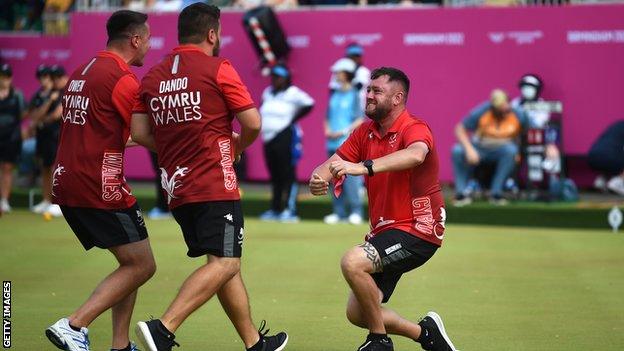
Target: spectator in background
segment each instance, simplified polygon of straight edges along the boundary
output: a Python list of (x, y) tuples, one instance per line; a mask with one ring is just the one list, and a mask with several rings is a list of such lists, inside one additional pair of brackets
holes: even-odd
[(4, 213), (12, 211), (9, 202), (13, 180), (13, 170), (19, 158), (21, 150), (21, 120), (24, 114), (24, 99), (22, 93), (12, 85), (12, 72), (11, 68), (8, 64), (0, 64), (0, 213)]
[(67, 14), (70, 10), (75, 0), (46, 0), (44, 11), (44, 30), (46, 34), (59, 35), (67, 34), (69, 31), (69, 18)]
[(177, 12), (184, 8), (182, 0), (156, 0), (151, 8), (152, 11), (161, 12)]
[(35, 126), (32, 119), (46, 111), (41, 111), (40, 107), (48, 100), (53, 89), (53, 82), (50, 69), (47, 65), (41, 63), (37, 68), (35, 73), (40, 86), (31, 99), (27, 111), (27, 116), (30, 120), (28, 124), (29, 128), (25, 128), (22, 134), (23, 139), (21, 160), (20, 165), (20, 174), (26, 174), (28, 178), (27, 183), (28, 186), (33, 186), (36, 181), (38, 171), (35, 160), (36, 146), (36, 139)]
[[(345, 57), (351, 59), (356, 64), (356, 68), (353, 79), (351, 83), (359, 92), (360, 106), (363, 111), (366, 106), (366, 89), (370, 82), (370, 70), (363, 65), (363, 58), (364, 50), (362, 46), (356, 43), (352, 43), (347, 46), (345, 53)], [(337, 81), (335, 73), (331, 75), (329, 86), (331, 92), (341, 88), (341, 84)]]
[(15, 30), (41, 30), (41, 17), (45, 4), (45, 0), (2, 0), (0, 3), (0, 30), (6, 30), (10, 31)]
[[(511, 107), (506, 92), (496, 89), (491, 94), (490, 101), (483, 103), (470, 112), (468, 116), (456, 126), (455, 133), (459, 143), (454, 146), (452, 152), (452, 158), (455, 180), (455, 206), (469, 205), (472, 201), (466, 190), (468, 181), (474, 167), (483, 163), (492, 163), (496, 165), (490, 188), (490, 200), (493, 204), (502, 205), (507, 203), (503, 196), (503, 186), (505, 181), (512, 173), (516, 165), (516, 158), (519, 152), (518, 139), (523, 129), (527, 128), (528, 121), (523, 112)], [(473, 132), (472, 140), (467, 132)]]
[(42, 192), (43, 201), (33, 207), (33, 212), (38, 213), (49, 212), (52, 216), (61, 217), (62, 213), (59, 206), (51, 203), (51, 194), (52, 166), (55, 160), (59, 137), (62, 114), (62, 92), (67, 82), (68, 78), (63, 67), (58, 65), (53, 65), (50, 69), (51, 76), (53, 81), (53, 89), (49, 96), (31, 117), (36, 130), (36, 155), (39, 159), (41, 164), (41, 170)]
[[(624, 197), (624, 120), (620, 120), (609, 126), (598, 138), (592, 145), (588, 154), (588, 162), (591, 168), (601, 173), (602, 181), (606, 188)], [(608, 177), (608, 182), (604, 177)], [(602, 182), (598, 179), (597, 183)]]
[(297, 122), (311, 111), (314, 105), (314, 100), (305, 92), (291, 83), (291, 73), (285, 65), (275, 65), (271, 70), (271, 85), (265, 89), (262, 95), (262, 104), (260, 108), (262, 119), (262, 137), (264, 145), (264, 153), (271, 180), (272, 193), (271, 202), (271, 208), (260, 216), (261, 220), (278, 220), (284, 222), (293, 222), (298, 221), (295, 205), (297, 192), (296, 181), (296, 166), (300, 152), (296, 146), (301, 135)]
[[(357, 64), (349, 58), (341, 58), (332, 66), (331, 70), (336, 80), (341, 85), (336, 89), (334, 89), (330, 97), (325, 124), (325, 135), (327, 139), (327, 150), (330, 158), (351, 133), (355, 129), (363, 122), (363, 111), (360, 104), (359, 91), (353, 84)], [(337, 198), (332, 191), (333, 213), (324, 217), (324, 223), (333, 224), (346, 221), (356, 225), (362, 223), (362, 201), (361, 196), (362, 178), (358, 176), (347, 176), (343, 184), (342, 194)]]

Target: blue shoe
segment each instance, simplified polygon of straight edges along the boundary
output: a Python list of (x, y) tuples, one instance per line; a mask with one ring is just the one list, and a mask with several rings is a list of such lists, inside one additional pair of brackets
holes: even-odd
[(163, 211), (163, 210), (157, 207), (153, 207), (148, 213), (148, 218), (154, 220), (167, 219), (172, 218), (172, 216), (171, 212), (167, 211)]
[(297, 215), (290, 211), (291, 210), (286, 209), (279, 215), (278, 220), (283, 223), (296, 223), (300, 221), (300, 219)]
[(272, 210), (268, 210), (266, 211), (260, 215), (259, 219), (262, 221), (277, 221), (278, 219), (278, 214), (274, 211)]

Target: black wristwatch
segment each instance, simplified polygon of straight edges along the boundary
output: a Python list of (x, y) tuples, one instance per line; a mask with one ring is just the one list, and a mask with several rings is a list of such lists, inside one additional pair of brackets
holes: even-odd
[(368, 160), (363, 161), (363, 165), (367, 168), (369, 177), (374, 175), (373, 166), (373, 161), (370, 159), (366, 159)]

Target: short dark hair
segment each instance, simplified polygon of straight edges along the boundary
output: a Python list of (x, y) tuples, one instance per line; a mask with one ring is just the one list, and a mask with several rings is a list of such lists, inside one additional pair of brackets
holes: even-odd
[(186, 43), (197, 44), (203, 42), (206, 38), (210, 29), (219, 30), (220, 9), (213, 5), (209, 5), (205, 3), (199, 2), (185, 7), (180, 14), (178, 20), (178, 40), (180, 44), (188, 44)]
[(402, 86), (405, 91), (405, 102), (409, 94), (410, 83), (409, 79), (405, 73), (400, 70), (396, 68), (390, 67), (380, 67), (373, 70), (371, 74), (371, 81), (385, 75), (389, 77), (388, 81), (390, 82), (394, 81), (398, 81)]
[(141, 28), (145, 26), (148, 16), (147, 14), (129, 10), (120, 10), (113, 13), (109, 18), (106, 25), (108, 37), (107, 45), (115, 41), (129, 38)]

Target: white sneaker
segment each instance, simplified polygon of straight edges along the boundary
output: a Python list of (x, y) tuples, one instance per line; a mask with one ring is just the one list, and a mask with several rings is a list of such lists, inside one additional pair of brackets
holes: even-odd
[(32, 211), (33, 212), (39, 214), (43, 214), (48, 208), (51, 204), (49, 201), (45, 201), (45, 200), (36, 205), (31, 209)]
[(362, 216), (356, 213), (352, 213), (348, 218), (348, 222), (351, 224), (355, 225), (359, 225), (362, 224), (363, 220)]
[(301, 220), (300, 219), (297, 215), (293, 214), (290, 210), (286, 209), (278, 216), (278, 220), (283, 223), (297, 223)]
[(62, 217), (63, 215), (62, 211), (59, 205), (55, 204), (53, 204), (49, 206), (45, 212), (46, 212), (53, 216), (54, 217)]
[(611, 178), (607, 183), (607, 188), (613, 192), (619, 195), (624, 196), (624, 177), (622, 176), (618, 176)]
[(324, 217), (324, 223), (329, 224), (336, 224), (340, 222), (340, 218), (337, 214), (333, 213)]
[(7, 199), (3, 199), (1, 200), (0, 201), (0, 213), (7, 213), (11, 212), (12, 209), (10, 205), (9, 204)]
[(70, 351), (89, 351), (90, 342), (88, 336), (88, 328), (82, 327), (80, 331), (76, 331), (71, 328), (69, 324), (69, 320), (66, 318), (62, 318), (50, 327), (46, 329), (45, 333), (48, 338), (54, 345), (60, 349)]

